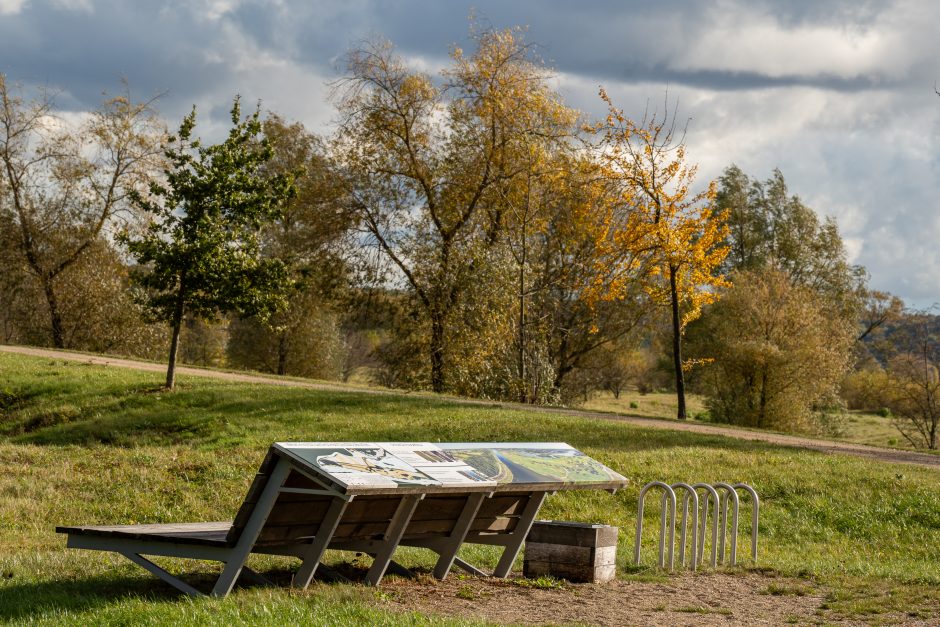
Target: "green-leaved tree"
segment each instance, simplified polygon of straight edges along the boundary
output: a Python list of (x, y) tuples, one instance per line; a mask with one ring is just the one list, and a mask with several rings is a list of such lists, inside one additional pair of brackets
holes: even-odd
[(258, 233), (264, 223), (280, 217), (284, 204), (295, 191), (291, 173), (269, 174), (265, 166), (274, 153), (263, 133), (259, 109), (242, 121), (239, 101), (236, 97), (231, 112), (233, 126), (224, 142), (206, 147), (192, 137), (196, 121), (195, 109), (184, 119), (176, 137), (171, 137), (166, 154), (169, 165), (164, 171), (165, 182), (151, 184), (149, 197), (134, 195), (137, 205), (154, 216), (143, 236), (122, 238), (142, 269), (135, 278), (146, 290), (145, 303), (155, 318), (173, 327), (165, 387), (173, 389), (181, 324), (186, 314), (207, 320), (228, 311), (264, 319), (285, 306), (285, 290), (290, 281), (282, 260), (262, 256)]

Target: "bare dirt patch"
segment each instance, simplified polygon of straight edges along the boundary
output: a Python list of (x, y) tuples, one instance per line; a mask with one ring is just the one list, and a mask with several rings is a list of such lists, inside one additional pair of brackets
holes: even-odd
[(616, 581), (605, 584), (565, 584), (562, 588), (542, 589), (510, 580), (503, 582), (472, 577), (450, 577), (442, 583), (427, 577), (412, 581), (395, 578), (386, 579), (383, 588), (393, 604), (405, 609), (457, 617), (474, 617), (498, 623), (617, 625), (723, 625), (731, 623), (778, 625), (795, 622), (801, 624), (818, 622), (821, 617), (817, 614), (825, 599), (825, 591), (805, 581), (755, 574), (732, 574), (711, 573), (699, 575), (687, 574), (674, 576), (665, 582)]
[[(809, 581), (756, 572), (736, 573), (712, 573), (698, 574), (686, 573), (672, 576), (662, 582), (651, 582), (618, 580), (605, 584), (565, 584), (560, 588), (540, 588), (525, 580), (498, 580), (452, 575), (442, 582), (425, 575), (413, 581), (390, 576), (382, 582), (383, 596), (392, 607), (429, 614), (480, 619), (500, 624), (567, 625), (635, 625), (639, 626), (744, 624), (749, 625), (822, 624), (859, 625), (872, 624), (866, 620), (835, 615), (824, 609), (828, 590)], [(904, 616), (880, 614), (872, 618), (877, 624), (932, 625), (937, 623)]]

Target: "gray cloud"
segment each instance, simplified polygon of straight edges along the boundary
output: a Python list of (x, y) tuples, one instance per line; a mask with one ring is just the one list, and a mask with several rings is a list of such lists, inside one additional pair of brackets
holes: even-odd
[(159, 106), (172, 125), (195, 103), (200, 109), (200, 132), (210, 136), (224, 128), (231, 99), (236, 94), (324, 131), (332, 115), (325, 82), (335, 77), (346, 49), (376, 34), (392, 40), (404, 55), (432, 67), (445, 63), (450, 46), (470, 47), (467, 18), (474, 9), (482, 26), (528, 25), (527, 38), (558, 73), (559, 89), (570, 104), (594, 116), (603, 111), (595, 92), (602, 83), (630, 116), (662, 103), (667, 88), (682, 117), (689, 117), (689, 157), (701, 163), (701, 179), (714, 178), (732, 161), (759, 178), (780, 166), (793, 190), (819, 211), (836, 217), (855, 260), (869, 267), (873, 284), (922, 305), (940, 300), (940, 220), (934, 206), (940, 195), (940, 100), (933, 92), (940, 49), (935, 32), (940, 6), (918, 1), (796, 0), (631, 1), (453, 0), (268, 1), (211, 0), (130, 4), (114, 0), (0, 1), (0, 71), (28, 86), (47, 85), (61, 89), (60, 104), (75, 111), (92, 107), (126, 75), (139, 98), (168, 90)]

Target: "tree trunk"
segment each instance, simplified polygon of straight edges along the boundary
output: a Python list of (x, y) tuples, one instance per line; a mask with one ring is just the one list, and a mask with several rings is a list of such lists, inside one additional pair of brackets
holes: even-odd
[(55, 348), (60, 349), (65, 348), (64, 334), (61, 313), (59, 309), (57, 298), (52, 283), (52, 278), (43, 276), (41, 278), (50, 313), (53, 344)]
[(525, 280), (524, 268), (525, 260), (525, 254), (523, 251), (523, 259), (519, 271), (519, 321), (518, 336), (519, 348), (518, 352), (519, 394), (520, 394), (519, 401), (523, 404), (529, 402), (528, 388), (526, 377), (526, 361), (525, 357), (526, 345), (526, 335), (525, 331), (526, 319), (525, 296), (524, 282)]
[(174, 389), (175, 381), (175, 375), (177, 356), (181, 329), (184, 311), (184, 300), (185, 298), (184, 287), (181, 280), (180, 290), (177, 296), (177, 301), (172, 322), (173, 328), (165, 387), (170, 390)]
[(278, 350), (277, 375), (286, 375), (287, 373), (288, 342), (286, 331), (279, 334), (278, 343)]
[(768, 371), (765, 368), (762, 372), (760, 386), (759, 407), (756, 428), (764, 428), (765, 424), (767, 401)]
[(566, 363), (557, 368), (553, 382), (553, 392), (560, 393), (564, 384), (565, 377), (574, 369), (574, 366)]
[(936, 416), (932, 416), (930, 426), (929, 449), (932, 450), (937, 450), (937, 443), (938, 421)]
[(444, 393), (444, 336), (445, 324), (442, 313), (432, 312), (432, 328), (430, 348), (431, 368), (431, 386), (433, 391), (437, 393)]
[(681, 337), (681, 323), (677, 285), (676, 268), (670, 264), (669, 273), (671, 295), (673, 342), (674, 363), (677, 399), (677, 419), (682, 420), (687, 419), (684, 376), (682, 368)]

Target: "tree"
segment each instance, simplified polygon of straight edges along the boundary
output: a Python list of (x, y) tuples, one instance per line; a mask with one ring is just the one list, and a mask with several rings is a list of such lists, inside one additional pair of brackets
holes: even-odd
[(107, 100), (78, 126), (68, 124), (56, 116), (53, 98), (46, 93), (28, 103), (9, 86), (4, 75), (0, 74), (0, 210), (5, 228), (13, 229), (13, 245), (28, 271), (40, 285), (48, 314), (49, 335), (54, 346), (60, 349), (67, 346), (60, 300), (61, 276), (89, 251), (118, 217), (128, 218), (130, 194), (144, 189), (148, 176), (155, 167), (163, 130), (152, 107), (153, 101), (133, 103), (127, 93)]
[(290, 282), (283, 261), (262, 256), (259, 233), (264, 222), (280, 218), (284, 204), (295, 191), (291, 174), (267, 174), (264, 168), (274, 154), (269, 141), (263, 136), (259, 109), (242, 121), (239, 98), (235, 99), (231, 112), (232, 127), (223, 143), (207, 146), (191, 136), (196, 123), (196, 108), (185, 118), (165, 153), (170, 166), (164, 172), (166, 183), (151, 183), (149, 196), (135, 194), (135, 203), (154, 217), (143, 236), (124, 235), (123, 240), (144, 271), (137, 274), (138, 283), (148, 290), (145, 301), (154, 317), (172, 327), (166, 388), (173, 389), (181, 326), (186, 314), (210, 320), (220, 313), (234, 312), (264, 319), (285, 305), (284, 293)]
[(322, 379), (335, 379), (340, 377), (345, 355), (345, 347), (337, 315), (323, 306), (318, 294), (314, 290), (297, 289), (291, 291), (291, 302), (287, 308), (273, 317), (270, 324), (263, 324), (254, 319), (239, 318), (232, 321), (227, 352), (231, 365), (272, 373)]
[(937, 337), (931, 327), (931, 316), (925, 313), (909, 315), (908, 323), (917, 328), (908, 351), (898, 354), (890, 360), (886, 372), (887, 376), (886, 387), (882, 395), (882, 403), (892, 411), (893, 424), (912, 446), (934, 450), (938, 449), (938, 432), (940, 428), (940, 348)]
[(395, 278), (414, 292), (417, 310), (428, 328), (427, 351), (431, 388), (437, 392), (446, 389), (452, 338), (457, 334), (455, 314), (487, 253), (499, 243), (507, 212), (502, 193), (526, 173), (528, 152), (534, 144), (555, 142), (570, 133), (575, 114), (561, 104), (549, 86), (547, 72), (535, 60), (517, 32), (507, 30), (476, 33), (477, 51), (467, 56), (460, 48), (452, 51), (452, 66), (443, 73), (442, 84), (408, 68), (387, 44), (376, 44), (350, 53), (346, 78), (337, 85), (338, 107), (343, 119), (334, 145), (361, 228), (391, 264)]
[[(144, 357), (150, 359), (159, 358), (168, 337), (163, 326), (147, 322), (144, 308), (135, 300), (125, 256), (112, 243), (100, 238), (89, 246), (79, 259), (61, 274), (57, 282), (57, 293), (62, 323), (62, 331), (65, 344), (77, 350)], [(40, 299), (33, 311), (42, 311), (42, 303)]]
[(699, 316), (702, 306), (717, 301), (720, 287), (727, 285), (718, 270), (729, 249), (722, 245), (727, 235), (724, 213), (714, 211), (713, 203), (716, 192), (714, 184), (697, 193), (692, 192), (697, 167), (686, 163), (685, 148), (674, 127), (675, 116), (649, 116), (638, 124), (625, 117), (623, 111), (615, 107), (605, 91), (599, 93), (608, 107), (607, 120), (593, 129), (601, 138), (600, 146), (607, 177), (622, 183), (621, 196), (613, 207), (626, 213), (621, 217), (610, 216), (610, 232), (602, 233), (616, 262), (615, 280), (600, 293), (600, 298), (608, 300), (621, 297), (628, 284), (639, 281), (654, 303), (670, 307), (673, 363), (678, 404), (677, 419), (687, 419), (684, 372), (691, 364), (682, 359), (682, 338), (686, 325)]
[(17, 235), (11, 215), (4, 213), (0, 203), (0, 268), (4, 268), (0, 275), (0, 342), (5, 344), (26, 343), (43, 344), (42, 330), (36, 328), (36, 310), (43, 307), (43, 298), (17, 246)]
[(735, 165), (727, 168), (720, 179), (716, 199), (718, 208), (727, 213), (729, 227), (727, 243), (730, 252), (723, 265), (723, 271), (729, 272), (737, 270), (754, 271), (770, 268), (784, 272), (795, 285), (810, 288), (839, 306), (848, 316), (856, 315), (864, 293), (865, 274), (863, 268), (849, 264), (846, 251), (835, 221), (829, 217), (822, 219), (796, 195), (790, 194), (782, 172), (777, 168), (765, 182), (750, 178)]
[[(591, 154), (566, 154), (561, 168), (565, 174), (554, 181), (544, 195), (547, 199), (547, 218), (544, 228), (532, 232), (532, 268), (530, 274), (531, 318), (544, 328), (547, 355), (554, 370), (553, 393), (564, 401), (582, 393), (584, 383), (597, 380), (591, 377), (579, 377), (578, 386), (569, 386), (566, 380), (580, 369), (595, 369), (595, 353), (613, 345), (622, 345), (641, 328), (651, 309), (649, 299), (640, 281), (627, 281), (619, 269), (632, 274), (630, 259), (635, 259), (630, 251), (619, 250), (614, 256), (608, 239), (617, 190), (603, 175), (601, 165)], [(617, 286), (617, 297), (598, 302), (594, 297), (599, 291), (607, 292), (612, 284)]]
[(265, 226), (261, 232), (262, 252), (266, 257), (282, 259), (294, 284), (286, 308), (274, 314), (265, 322), (251, 318), (240, 319), (231, 325), (228, 352), (234, 365), (283, 374), (329, 378), (338, 375), (337, 362), (343, 359), (343, 339), (335, 309), (348, 282), (349, 267), (348, 234), (352, 226), (352, 217), (322, 141), (298, 123), (289, 124), (272, 113), (263, 122), (264, 133), (274, 152), (264, 170), (270, 174), (299, 173), (295, 181), (296, 193), (284, 206), (282, 215)]
[(588, 306), (584, 299), (586, 292), (607, 280), (609, 265), (599, 262), (598, 231), (608, 227), (603, 221), (610, 188), (595, 158), (572, 150), (556, 148), (551, 154), (541, 154), (539, 165), (531, 164), (525, 177), (507, 195), (507, 222), (504, 236), (513, 268), (513, 278), (517, 398), (525, 403), (566, 396), (565, 380), (575, 369), (586, 366), (591, 354), (630, 335), (645, 316), (648, 308), (641, 301), (641, 291), (622, 292), (617, 300)]
[(704, 351), (693, 341), (692, 350), (706, 353), (715, 359), (702, 368), (701, 378), (710, 413), (715, 420), (760, 428), (771, 428), (789, 431), (810, 431), (814, 429), (813, 411), (834, 403), (838, 386), (851, 364), (850, 348), (854, 339), (854, 327), (849, 320), (834, 314), (830, 303), (809, 287), (794, 285), (786, 273), (771, 269), (759, 271), (737, 271), (731, 275), (732, 286), (722, 289), (721, 299), (710, 307), (699, 322), (694, 337), (704, 342)]
[(539, 359), (539, 348), (545, 344), (539, 341), (539, 318), (532, 319), (529, 303), (533, 298), (539, 296), (545, 285), (537, 281), (533, 267), (538, 258), (541, 246), (545, 241), (552, 210), (556, 208), (552, 201), (568, 168), (561, 158), (553, 157), (535, 140), (527, 155), (522, 156), (529, 161), (523, 168), (524, 174), (517, 183), (500, 188), (503, 203), (507, 206), (506, 217), (505, 242), (514, 267), (515, 332), (516, 380), (516, 400), (522, 403), (534, 403), (540, 398), (540, 390), (547, 382), (532, 367)]
[(900, 319), (904, 310), (904, 302), (898, 297), (884, 291), (865, 289), (863, 293), (863, 298), (859, 320), (859, 332), (857, 336), (857, 341), (861, 342), (871, 337), (888, 325)]
[(761, 194), (761, 184), (750, 179), (740, 168), (732, 164), (723, 173), (718, 182), (718, 190), (716, 196), (716, 205), (727, 212), (729, 254), (725, 259), (721, 268), (727, 273), (736, 270), (755, 270), (767, 266), (770, 253), (770, 239), (772, 230), (762, 203), (757, 200)]

